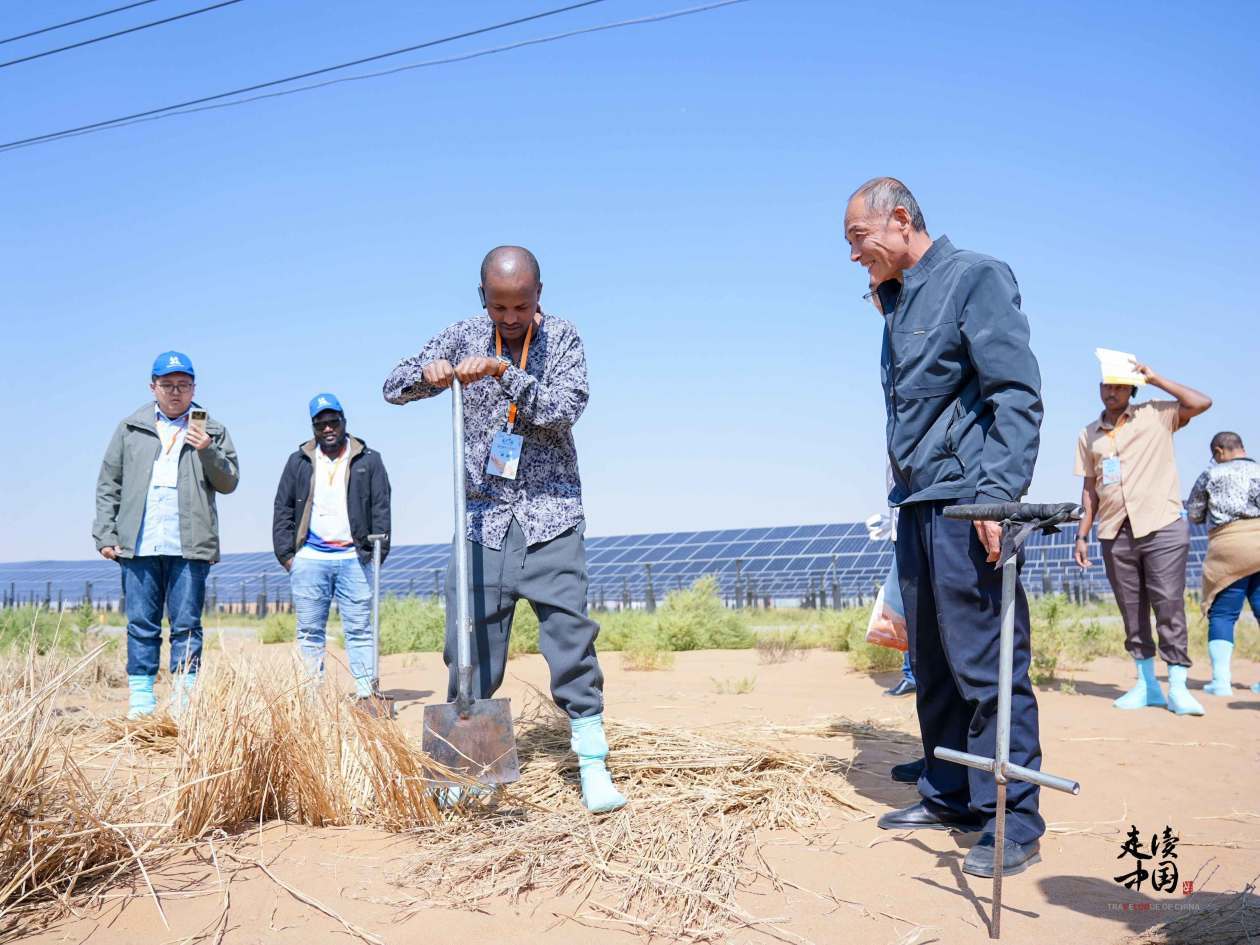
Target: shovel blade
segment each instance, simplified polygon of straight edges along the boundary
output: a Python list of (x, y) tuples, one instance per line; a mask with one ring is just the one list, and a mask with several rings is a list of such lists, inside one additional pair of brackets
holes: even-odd
[(472, 703), (467, 718), (461, 718), (458, 708), (454, 703), (427, 705), (424, 710), (422, 747), (427, 754), (444, 767), (488, 785), (510, 784), (520, 779), (520, 773), (509, 699), (479, 699)]

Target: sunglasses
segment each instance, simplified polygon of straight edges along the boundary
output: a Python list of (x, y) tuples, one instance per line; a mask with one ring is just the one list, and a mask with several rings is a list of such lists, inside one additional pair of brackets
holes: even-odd
[(335, 418), (326, 420), (312, 420), (312, 427), (317, 431), (324, 429), (335, 429), (341, 426), (342, 422), (342, 418)]

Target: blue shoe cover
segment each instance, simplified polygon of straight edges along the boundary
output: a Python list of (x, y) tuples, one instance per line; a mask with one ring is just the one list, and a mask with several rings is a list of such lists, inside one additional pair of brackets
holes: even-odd
[(128, 675), (128, 684), (130, 693), (127, 719), (137, 719), (154, 714), (156, 710), (156, 701), (153, 690), (155, 676), (135, 675)]
[(1164, 707), (1167, 703), (1155, 674), (1154, 657), (1135, 660), (1138, 675), (1136, 685), (1122, 696), (1116, 699), (1113, 704), (1117, 709), (1137, 709), (1152, 706)]
[(181, 717), (186, 709), (197, 678), (197, 673), (181, 673), (174, 676), (172, 687), (170, 710), (172, 717), (177, 719)]
[(1169, 674), (1168, 708), (1176, 714), (1181, 715), (1203, 716), (1206, 712), (1190, 693), (1186, 685), (1188, 671), (1187, 667), (1169, 665)]
[(614, 786), (604, 760), (608, 753), (608, 745), (602, 724), (602, 715), (571, 720), (571, 749), (578, 755), (583, 805), (592, 813), (607, 813), (623, 807), (627, 800)]
[(1228, 640), (1218, 639), (1208, 641), (1208, 647), (1212, 670), (1212, 680), (1204, 686), (1204, 691), (1211, 695), (1224, 697), (1232, 695), (1232, 685), (1231, 662), (1234, 643)]

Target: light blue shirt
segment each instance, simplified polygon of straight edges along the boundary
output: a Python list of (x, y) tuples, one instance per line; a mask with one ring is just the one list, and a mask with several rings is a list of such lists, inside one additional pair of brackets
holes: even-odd
[(136, 556), (174, 555), (183, 557), (180, 530), (178, 484), (178, 465), (187, 429), (188, 413), (174, 420), (167, 418), (155, 404), (155, 423), (160, 442), (158, 454), (154, 463), (136, 550)]

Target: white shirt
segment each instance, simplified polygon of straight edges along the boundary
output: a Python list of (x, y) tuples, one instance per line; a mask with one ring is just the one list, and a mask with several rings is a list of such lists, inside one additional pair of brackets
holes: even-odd
[(188, 412), (173, 420), (167, 417), (155, 403), (155, 424), (159, 440), (159, 450), (153, 466), (136, 552), (137, 556), (171, 555), (182, 556), (182, 544), (180, 534), (178, 483), (178, 467), (187, 432)]
[(338, 457), (330, 459), (321, 448), (316, 447), (312, 474), (314, 484), (312, 510), (306, 541), (296, 557), (327, 559), (351, 558), (356, 556), (348, 514), (347, 500), (350, 453), (348, 439)]

